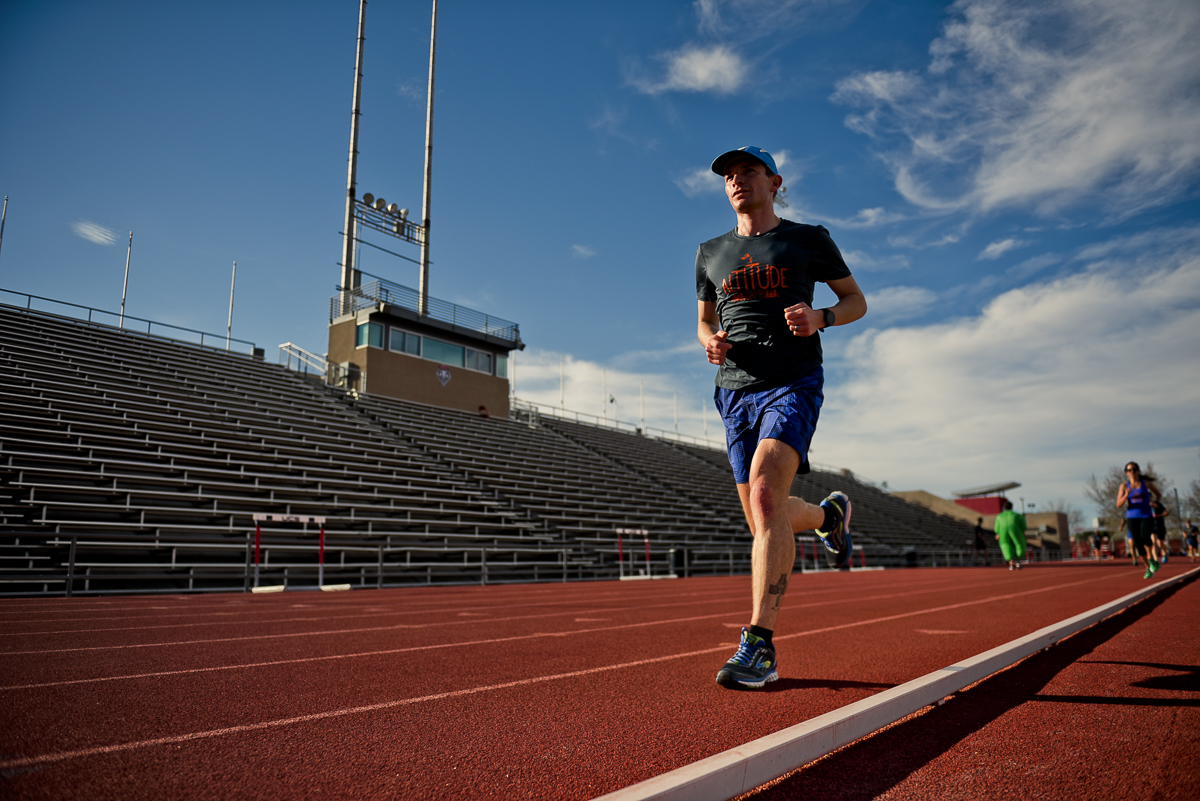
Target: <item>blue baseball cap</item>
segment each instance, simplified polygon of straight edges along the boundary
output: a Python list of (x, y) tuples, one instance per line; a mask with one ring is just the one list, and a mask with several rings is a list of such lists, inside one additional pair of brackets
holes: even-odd
[(735, 158), (748, 156), (759, 161), (767, 167), (772, 174), (779, 174), (774, 160), (770, 153), (758, 147), (752, 146), (745, 146), (722, 154), (713, 161), (711, 168), (714, 173), (724, 176), (727, 164)]

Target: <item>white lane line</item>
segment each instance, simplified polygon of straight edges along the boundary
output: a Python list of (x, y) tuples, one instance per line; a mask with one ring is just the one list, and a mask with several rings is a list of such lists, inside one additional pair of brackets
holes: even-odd
[[(387, 631), (417, 630), (435, 627), (440, 628), (456, 625), (474, 625), (550, 618), (580, 613), (576, 611), (475, 620), (460, 620), (413, 624), (395, 624), (374, 627), (256, 635), (136, 644), (111, 645), (22, 651), (0, 651), (0, 657), (113, 650), (121, 650), (271, 639), (354, 634)], [(855, 603), (867, 601), (893, 599), (931, 593), (984, 587), (1011, 583), (1003, 581), (986, 584), (976, 583), (891, 594), (859, 597), (852, 599)], [(605, 609), (588, 609), (587, 613), (602, 613), (637, 612), (644, 610), (680, 606), (685, 604), (671, 603), (642, 606), (634, 609), (624, 607)], [(789, 607), (794, 610), (845, 603), (845, 599), (837, 598)], [(707, 617), (712, 618), (726, 617), (742, 612), (724, 612)], [(1101, 580), (1110, 576), (1104, 576), (1087, 581)], [(744, 594), (738, 598), (744, 601)]]
[[(251, 622), (261, 622), (262, 613), (288, 611), (261, 603), (256, 599), (240, 593), (229, 600), (207, 606), (193, 607), (182, 604), (169, 607), (148, 607), (132, 606), (94, 611), (171, 611), (175, 614), (155, 615), (155, 620), (174, 616), (193, 618), (200, 612), (223, 616), (250, 613), (260, 616)], [(557, 606), (568, 602), (578, 606), (585, 606), (607, 600), (627, 600), (634, 604), (638, 599), (623, 587), (623, 591), (604, 592), (577, 598), (555, 599), (518, 604), (496, 603), (486, 606), (472, 605), (473, 609), (506, 609), (545, 606)], [(6, 625), (73, 622), (92, 623), (108, 620), (143, 620), (145, 615), (120, 615), (49, 619), (29, 619), (5, 620), (2, 612), (13, 600), (0, 601), (0, 624)], [(449, 599), (427, 599), (442, 608), (420, 608), (420, 604), (404, 598), (405, 609), (385, 613), (419, 615), (458, 611), (462, 606), (445, 607)], [(936, 580), (915, 582), (880, 582), (871, 589), (883, 590), (890, 586), (913, 587), (938, 584), (956, 580), (957, 576), (947, 575)], [(320, 605), (325, 608), (335, 606), (342, 610), (363, 608), (364, 614), (372, 614), (382, 600), (357, 601), (353, 604), (328, 602)], [(843, 593), (861, 590), (861, 584), (850, 588), (843, 585), (810, 591), (814, 595)], [(714, 594), (707, 592), (688, 592), (672, 594), (655, 593), (655, 597), (691, 598), (695, 597), (712, 598)], [(0, 636), (22, 636), (32, 634), (78, 633), (79, 629), (56, 631), (16, 632), (0, 632)], [(276, 622), (288, 622), (292, 620), (333, 619), (351, 618), (360, 615), (349, 614), (345, 615), (331, 615), (326, 618), (287, 618)], [(54, 612), (81, 614), (89, 610), (74, 607)], [(133, 630), (143, 627), (123, 627), (125, 628), (87, 629), (87, 631), (106, 631)], [(216, 623), (238, 624), (243, 621), (212, 621)], [(393, 590), (374, 590), (378, 593), (389, 594)], [(929, 592), (939, 591), (939, 587), (929, 586)], [(744, 590), (737, 590), (737, 597), (742, 597)], [(962, 587), (940, 587), (948, 590)], [(976, 583), (970, 586), (988, 586)], [(528, 599), (527, 595), (516, 597)], [(232, 606), (236, 611), (229, 611)]]
[[(296, 605), (284, 610), (244, 608), (238, 611), (214, 611), (206, 614), (222, 616), (254, 614), (254, 618), (239, 620), (212, 620), (199, 622), (101, 628), (8, 632), (0, 632), (0, 636), (21, 636), (86, 633), (104, 631), (122, 631), (177, 627), (182, 628), (213, 625), (257, 625), (265, 622), (274, 623), (305, 622), (352, 619), (358, 617), (377, 617), (381, 615), (403, 615), (408, 616), (447, 613), (458, 613), (462, 606), (427, 609), (386, 609), (380, 612), (376, 603), (354, 613), (267, 619), (261, 612), (290, 612)], [(568, 604), (586, 609), (601, 599), (596, 599), (588, 603), (567, 600), (541, 603), (478, 605), (471, 607), (474, 611), (464, 614), (487, 614), (478, 610), (496, 609), (509, 611), (521, 608), (558, 607)], [(102, 620), (133, 620), (146, 619), (142, 616), (127, 615), (107, 618), (76, 618), (47, 621), (35, 620), (0, 621), (6, 625), (49, 623), (58, 624), (71, 622), (92, 623)], [(700, 597), (708, 601), (724, 597), (744, 597), (744, 590), (717, 596), (710, 593), (663, 594), (656, 597), (685, 599)], [(152, 618), (158, 620), (169, 617), (196, 618), (196, 612), (182, 612), (177, 615), (157, 615)], [(646, 608), (640, 604), (627, 607), (632, 610)], [(307, 608), (318, 608), (314, 605), (303, 605)]]
[[(711, 619), (722, 615), (709, 615), (690, 618), (643, 622), (551, 633), (542, 632), (524, 635), (456, 643), (446, 643), (344, 654), (339, 654), (264, 662), (158, 672), (1, 687), (0, 691), (23, 690), (123, 680), (128, 680), (277, 666), (301, 663), (348, 659), (422, 651), (451, 647), (468, 647), (516, 641), (570, 636), (659, 625), (692, 622)], [(775, 636), (775, 640), (791, 639), (821, 634), (914, 616), (933, 613), (1064, 588), (1101, 579), (1091, 580), (1008, 594), (982, 599), (842, 624), (787, 635)], [(728, 650), (729, 645), (720, 645), (710, 649), (667, 656), (650, 661), (660, 661)], [(648, 663), (643, 660), (601, 668), (614, 670)]]
[(791, 727), (683, 767), (605, 795), (596, 801), (724, 801), (742, 795), (945, 698), (1006, 668), (1170, 586), (1200, 572), (1198, 567), (1187, 572), (1137, 591), (947, 667)]

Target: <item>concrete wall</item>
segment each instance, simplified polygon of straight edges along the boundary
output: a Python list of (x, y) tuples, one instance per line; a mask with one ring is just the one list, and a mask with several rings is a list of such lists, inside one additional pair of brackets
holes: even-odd
[[(1032, 513), (1026, 515), (1027, 531), (1027, 544), (1034, 547), (1060, 547), (1069, 550), (1069, 529), (1066, 515), (1056, 512)], [(921, 490), (897, 491), (891, 493), (907, 501), (940, 513), (946, 514), (974, 525), (981, 516), (983, 519), (983, 525), (989, 532), (994, 530), (995, 514), (989, 515), (979, 513), (955, 502)], [(1042, 533), (1038, 530), (1042, 525), (1054, 528), (1055, 533)]]

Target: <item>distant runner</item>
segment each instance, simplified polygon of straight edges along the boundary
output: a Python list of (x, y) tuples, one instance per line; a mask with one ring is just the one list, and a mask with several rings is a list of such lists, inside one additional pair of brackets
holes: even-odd
[(996, 536), (1004, 561), (1008, 562), (1010, 571), (1022, 569), (1021, 560), (1025, 557), (1026, 549), (1026, 539), (1025, 534), (1027, 525), (1025, 517), (1014, 512), (1011, 501), (1004, 500), (1004, 509), (997, 517), (993, 524)]
[[(759, 688), (779, 677), (772, 636), (795, 560), (795, 533), (814, 529), (832, 554), (835, 567), (847, 566), (852, 547), (850, 531), (851, 502), (843, 492), (833, 492), (817, 506), (788, 495), (795, 474), (809, 472), (808, 453), (823, 399), (822, 352), (819, 331), (859, 320), (866, 312), (866, 300), (826, 228), (783, 220), (774, 213), (774, 200), (782, 182), (772, 155), (760, 148), (749, 146), (721, 154), (711, 168), (725, 179), (725, 192), (736, 214), (736, 229), (700, 245), (696, 255), (698, 336), (710, 362), (718, 366), (714, 399), (726, 426), (728, 453), (744, 512), (752, 534), (752, 625), (742, 630), (740, 647), (715, 677), (718, 684), (732, 688)], [(811, 309), (816, 281), (825, 282), (839, 299), (830, 309)]]
[(1142, 475), (1139, 466), (1136, 462), (1129, 462), (1125, 469), (1126, 481), (1121, 484), (1116, 502), (1118, 508), (1126, 506), (1126, 524), (1133, 542), (1134, 552), (1142, 558), (1146, 566), (1145, 579), (1149, 579), (1158, 571), (1159, 563), (1154, 557), (1152, 540), (1153, 512), (1151, 505), (1151, 500), (1161, 500), (1161, 494), (1151, 479)]

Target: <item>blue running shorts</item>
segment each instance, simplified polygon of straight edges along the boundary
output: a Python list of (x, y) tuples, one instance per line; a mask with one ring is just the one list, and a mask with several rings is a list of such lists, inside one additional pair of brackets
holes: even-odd
[(794, 383), (758, 392), (717, 388), (714, 395), (715, 405), (725, 424), (729, 459), (734, 472), (736, 484), (749, 483), (751, 465), (759, 440), (777, 439), (794, 448), (800, 455), (801, 463), (798, 473), (809, 473), (808, 452), (823, 400), (823, 370), (819, 367), (814, 373)]

